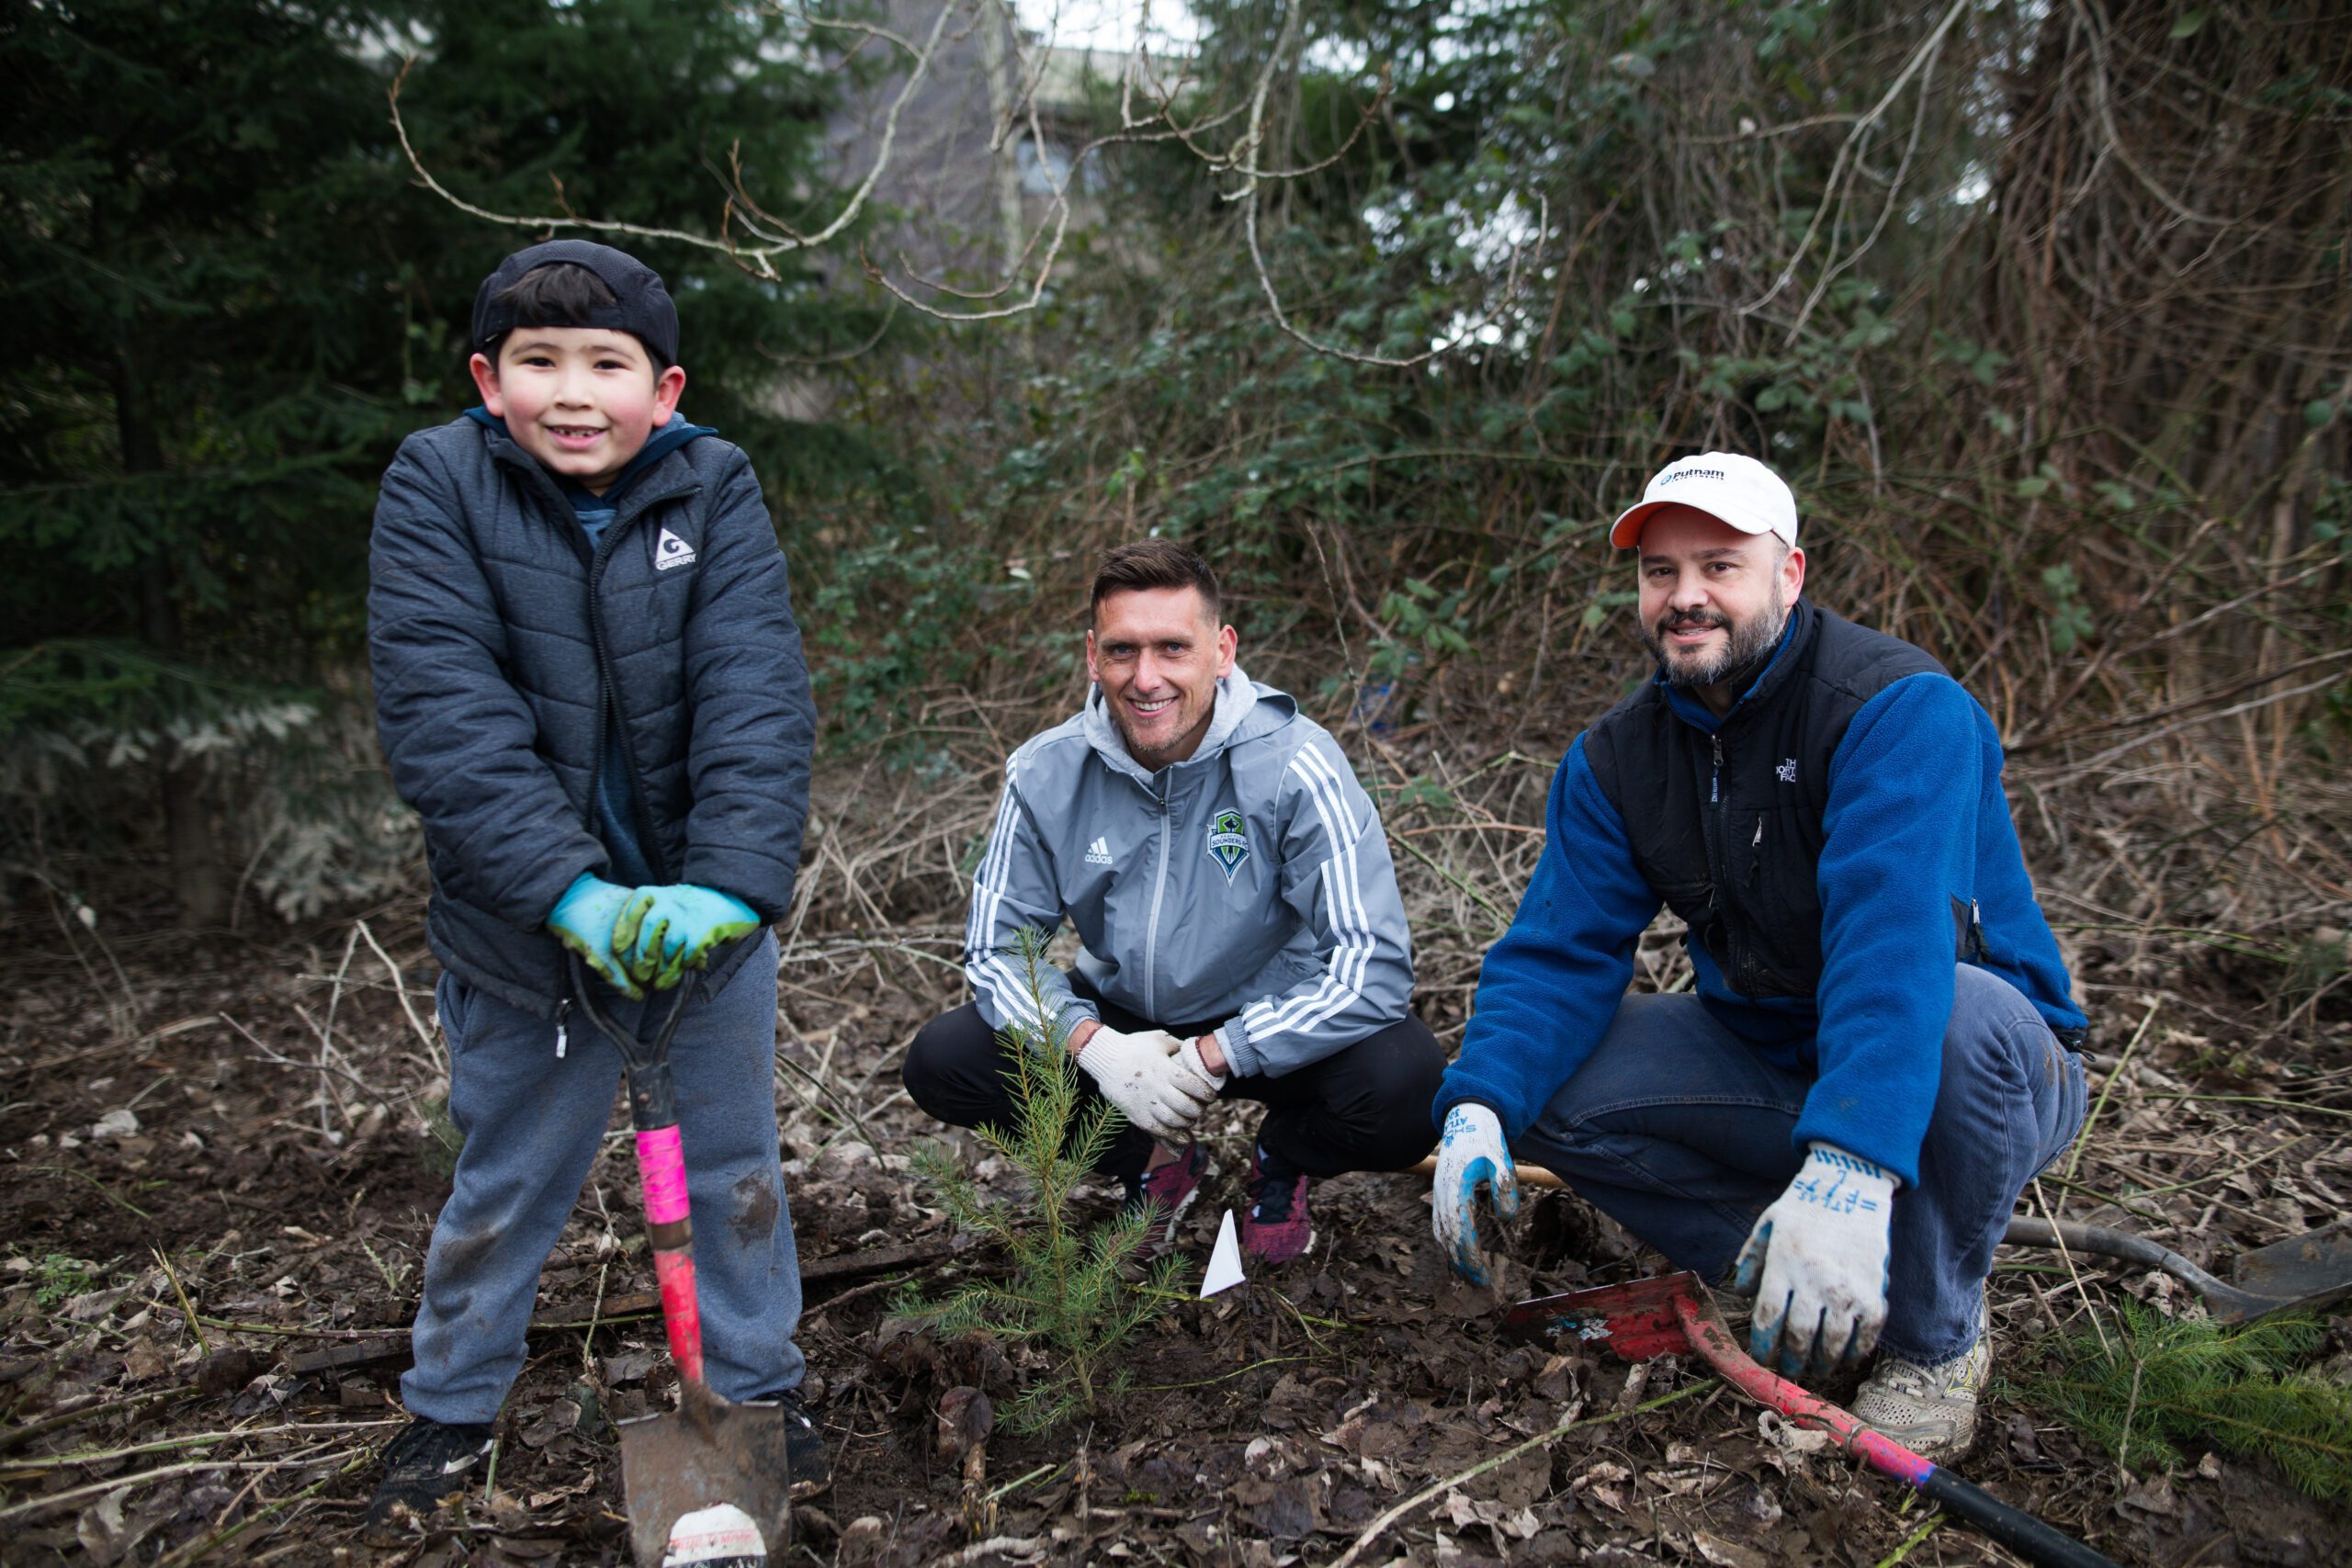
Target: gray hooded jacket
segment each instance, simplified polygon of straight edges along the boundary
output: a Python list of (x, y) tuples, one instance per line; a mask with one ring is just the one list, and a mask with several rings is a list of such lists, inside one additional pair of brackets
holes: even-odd
[[(1325, 1057), (1404, 1018), (1413, 984), (1409, 939), (1385, 835), (1372, 803), (1331, 736), (1279, 691), (1250, 682), (1238, 668), (1219, 682), (1210, 728), (1193, 757), (1153, 773), (1132, 760), (1096, 689), (1080, 713), (1021, 746), (1010, 760), (996, 823), (975, 877), (964, 960), (980, 1010), (994, 1027), (1039, 1021), (1016, 950), (1021, 932), (1050, 936), (1067, 916), (1084, 947), (1077, 965), (1104, 999), (1161, 1023), (1226, 1020), (1217, 1035), (1237, 1075), (1278, 1076)], [(1064, 1027), (1098, 1014), (1055, 967), (1042, 964), (1039, 978)]]

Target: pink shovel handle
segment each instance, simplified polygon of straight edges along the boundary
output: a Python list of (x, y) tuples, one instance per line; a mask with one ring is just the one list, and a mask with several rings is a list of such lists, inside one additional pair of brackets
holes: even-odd
[(1883, 1473), (1917, 1486), (1923, 1484), (1934, 1463), (1864, 1424), (1838, 1405), (1826, 1401), (1760, 1366), (1736, 1343), (1718, 1317), (1703, 1307), (1694, 1294), (1686, 1291), (1674, 1297), (1675, 1313), (1690, 1342), (1715, 1371), (1757, 1401), (1803, 1425), (1827, 1430), (1839, 1446)]
[(674, 1124), (635, 1134), (642, 1197), (649, 1224), (670, 1224), (687, 1220), (690, 1211), (680, 1128)]
[[(654, 1250), (654, 1260), (669, 1347), (684, 1380), (699, 1383), (704, 1378), (698, 1303), (690, 1229), (684, 1245)], [(690, 1210), (680, 1129), (673, 1124), (636, 1134), (636, 1144), (642, 1198), (649, 1223), (654, 1226), (686, 1224)]]
[(1797, 1422), (1827, 1429), (1841, 1449), (1884, 1474), (1904, 1481), (1947, 1511), (1976, 1527), (2028, 1561), (2050, 1568), (2118, 1568), (2111, 1560), (1869, 1427), (1847, 1411), (1765, 1370), (1740, 1348), (1713, 1309), (1702, 1306), (1695, 1290), (1682, 1289), (1674, 1294), (1674, 1311), (1693, 1348), (1720, 1374), (1757, 1400)]

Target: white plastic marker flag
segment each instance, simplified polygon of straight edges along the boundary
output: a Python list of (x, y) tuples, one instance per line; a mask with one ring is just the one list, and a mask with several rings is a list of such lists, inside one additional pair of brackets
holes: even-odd
[(1220, 1229), (1200, 1294), (1204, 1299), (1246, 1280), (1241, 1265), (1233, 1214), (1229, 1209), (1224, 1213)]
[(732, 1504), (720, 1503), (682, 1515), (672, 1527), (662, 1568), (761, 1568), (768, 1558), (758, 1529), (750, 1516)]

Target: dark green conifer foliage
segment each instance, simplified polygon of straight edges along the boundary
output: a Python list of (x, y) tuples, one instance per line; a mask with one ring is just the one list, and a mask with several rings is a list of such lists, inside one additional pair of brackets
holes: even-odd
[[(829, 77), (781, 42), (788, 23), (776, 13), (710, 0), (79, 0), (0, 10), (0, 303), (9, 351), (0, 361), (0, 865), (78, 880), (77, 855), (123, 859), (164, 840), (184, 920), (217, 923), (239, 869), (289, 911), (368, 891), (402, 859), (363, 718), (347, 716), (364, 629), (366, 545), (377, 479), (404, 434), (472, 404), (464, 339), (474, 287), (502, 254), (543, 234), (476, 220), (420, 186), (394, 139), (385, 95), (413, 52), (403, 105), (412, 138), (437, 178), (485, 209), (622, 214), (638, 222), (717, 231), (730, 157), (755, 188), (832, 208), (812, 172)], [(772, 492), (844, 448), (773, 412), (777, 353), (819, 353), (871, 331), (819, 298), (808, 265), (763, 284), (707, 250), (643, 244), (681, 302), (689, 415), (751, 449)], [(324, 811), (288, 827), (277, 818), (305, 802)]]
[(2300, 1370), (2310, 1353), (2326, 1341), (2325, 1329), (2310, 1320), (2290, 1318), (2228, 1327), (2209, 1320), (2169, 1320), (2126, 1298), (2117, 1335), (2075, 1337), (2058, 1345), (2055, 1369), (2022, 1379), (2019, 1392), (2034, 1407), (2054, 1413), (2102, 1446), (2126, 1466), (2142, 1469), (2173, 1468), (2208, 1446), (2240, 1455), (2267, 1457), (2309, 1495), (2324, 1498), (2352, 1498), (2352, 1390)]

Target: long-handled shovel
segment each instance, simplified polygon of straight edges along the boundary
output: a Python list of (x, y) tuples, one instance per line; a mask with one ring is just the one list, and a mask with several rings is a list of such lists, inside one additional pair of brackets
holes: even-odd
[(743, 1568), (782, 1558), (788, 1540), (790, 1488), (785, 1419), (777, 1408), (731, 1404), (707, 1388), (704, 1370), (687, 1186), (669, 1052), (695, 985), (684, 981), (650, 1043), (619, 1029), (594, 1000), (583, 964), (571, 956), (575, 998), (587, 1019), (621, 1052), (626, 1066), (639, 1176), (669, 1347), (681, 1379), (680, 1408), (620, 1424), (625, 1487), (635, 1559), (641, 1568), (694, 1563), (699, 1568)]
[[(2052, 1223), (2027, 1215), (2014, 1215), (2007, 1221), (2002, 1245), (2051, 1247), (2118, 1258), (2169, 1273), (2196, 1291), (2218, 1322), (2239, 1325), (2276, 1315), (2317, 1311), (2352, 1299), (2352, 1224), (2339, 1223), (2238, 1255), (2233, 1267), (2236, 1283), (2226, 1283), (2174, 1251), (2129, 1231), (2067, 1221)], [(1527, 1188), (1565, 1189), (1567, 1184), (1544, 1167), (1521, 1162), (1515, 1167), (1518, 1182)], [(1433, 1175), (1437, 1162), (1430, 1156), (1413, 1168), (1416, 1174)]]
[(1544, 1341), (1566, 1335), (1586, 1342), (1602, 1342), (1625, 1360), (1640, 1361), (1663, 1353), (1698, 1354), (1734, 1386), (1801, 1426), (1826, 1430), (1849, 1455), (1917, 1489), (1921, 1494), (2032, 1562), (2067, 1568), (2116, 1568), (2110, 1560), (1899, 1444), (1838, 1407), (1768, 1371), (1741, 1350), (1692, 1273), (1685, 1272), (1522, 1302), (1506, 1314), (1506, 1329), (1521, 1337)]

